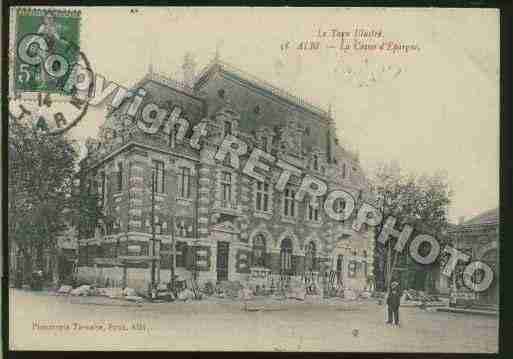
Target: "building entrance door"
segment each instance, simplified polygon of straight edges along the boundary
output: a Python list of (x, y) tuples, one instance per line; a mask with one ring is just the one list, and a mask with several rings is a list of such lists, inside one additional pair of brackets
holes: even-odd
[(229, 242), (218, 242), (217, 245), (217, 281), (224, 281), (228, 280), (228, 273), (229, 251)]

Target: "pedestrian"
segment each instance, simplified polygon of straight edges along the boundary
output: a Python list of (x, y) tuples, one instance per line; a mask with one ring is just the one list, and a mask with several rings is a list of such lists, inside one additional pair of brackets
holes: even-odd
[(399, 283), (394, 281), (391, 285), (387, 298), (388, 313), (388, 317), (387, 324), (391, 324), (397, 327), (401, 326), (399, 325), (399, 309), (401, 296), (401, 292), (399, 287)]
[(243, 300), (244, 304), (244, 311), (248, 311), (247, 305), (247, 301), (252, 299), (253, 298), (253, 294), (251, 290), (248, 286), (243, 286), (241, 287), (239, 295), (242, 300)]

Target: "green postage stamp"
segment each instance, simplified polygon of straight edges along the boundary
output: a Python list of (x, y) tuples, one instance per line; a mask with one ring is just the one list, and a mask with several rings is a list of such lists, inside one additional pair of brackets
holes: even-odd
[(51, 94), (63, 94), (63, 86), (64, 82), (71, 69), (70, 65), (79, 61), (80, 51), (80, 28), (81, 12), (76, 10), (35, 8), (15, 8), (11, 13), (11, 31), (13, 43), (11, 43), (11, 88), (16, 96), (25, 93), (41, 92)]

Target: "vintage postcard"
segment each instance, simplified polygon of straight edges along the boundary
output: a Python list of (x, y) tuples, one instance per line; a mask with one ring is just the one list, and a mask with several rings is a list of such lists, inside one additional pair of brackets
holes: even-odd
[(11, 7), (9, 21), (8, 207), (9, 349), (14, 350), (87, 350), (381, 352), (497, 352), (499, 310), (499, 10), (491, 9), (386, 8), (114, 7)]

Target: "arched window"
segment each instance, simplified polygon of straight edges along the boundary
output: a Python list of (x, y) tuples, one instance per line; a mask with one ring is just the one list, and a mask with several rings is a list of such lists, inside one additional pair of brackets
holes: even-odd
[(265, 267), (266, 244), (265, 238), (262, 234), (258, 234), (254, 239), (253, 244), (253, 266), (261, 267)]
[(309, 242), (306, 248), (305, 257), (305, 270), (308, 271), (314, 271), (315, 267), (315, 263), (316, 249), (315, 243), (312, 241), (310, 242)]
[(280, 268), (282, 273), (290, 273), (292, 270), (292, 242), (290, 238), (286, 238), (281, 241), (280, 259)]

